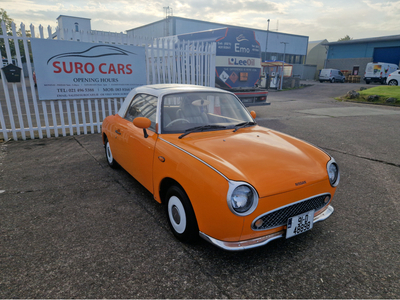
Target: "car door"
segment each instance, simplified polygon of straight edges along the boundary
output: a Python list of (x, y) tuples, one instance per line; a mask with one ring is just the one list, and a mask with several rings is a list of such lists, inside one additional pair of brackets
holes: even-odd
[[(119, 150), (120, 161), (118, 161), (121, 166), (145, 187), (151, 192), (153, 192), (153, 181), (152, 177), (153, 159), (154, 150), (158, 135), (155, 131), (156, 123), (157, 101), (157, 97), (145, 94), (137, 94), (133, 99), (129, 106), (123, 119), (119, 124), (117, 141)], [(149, 137), (145, 138), (143, 129), (134, 126), (132, 121), (138, 117), (145, 117), (151, 119), (151, 126), (146, 130)]]

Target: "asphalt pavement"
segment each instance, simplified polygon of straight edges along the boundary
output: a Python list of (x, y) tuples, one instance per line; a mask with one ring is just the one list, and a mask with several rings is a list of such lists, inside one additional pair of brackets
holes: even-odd
[(341, 171), (341, 181), (332, 203), (335, 213), (324, 222), (317, 223), (311, 231), (287, 240), (279, 239), (259, 248), (241, 252), (226, 252), (202, 240), (194, 244), (183, 244), (176, 240), (168, 228), (164, 210), (140, 184), (122, 169), (110, 169), (106, 162), (100, 134), (20, 141), (10, 141), (0, 144), (0, 298), (365, 298), (400, 298), (400, 199), (400, 108), (342, 102), (332, 99), (362, 85), (352, 84), (336, 84), (312, 82), (312, 86), (297, 90), (269, 93), (270, 106), (250, 108), (257, 112), (257, 122), (261, 125), (301, 138), (328, 151), (338, 161)]

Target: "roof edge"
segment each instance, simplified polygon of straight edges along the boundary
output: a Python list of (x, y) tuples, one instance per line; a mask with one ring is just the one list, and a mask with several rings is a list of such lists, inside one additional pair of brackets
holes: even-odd
[[(219, 28), (227, 28), (225, 27), (244, 29), (249, 29), (254, 31), (265, 32), (269, 32), (279, 34), (292, 36), (305, 37), (310, 38), (307, 36), (303, 35), (299, 35), (281, 32), (276, 31), (266, 30), (248, 27), (234, 25), (226, 24), (215, 22), (206, 21), (188, 18), (179, 17), (175, 16), (170, 16), (167, 18), (172, 19), (178, 19), (192, 21), (203, 23), (213, 24), (222, 26)], [(143, 28), (144, 27), (162, 22), (166, 20), (167, 19), (164, 19), (157, 21), (144, 25), (127, 30), (125, 31), (131, 31), (137, 29)]]
[(324, 45), (335, 45), (352, 44), (370, 42), (380, 42), (387, 41), (400, 40), (400, 35), (393, 35), (389, 36), (375, 37), (370, 38), (356, 39), (351, 40), (341, 41), (332, 42), (324, 43)]
[(61, 17), (66, 17), (71, 18), (82, 19), (91, 20), (91, 18), (80, 17), (72, 16), (64, 15), (60, 15), (55, 19), (57, 20)]

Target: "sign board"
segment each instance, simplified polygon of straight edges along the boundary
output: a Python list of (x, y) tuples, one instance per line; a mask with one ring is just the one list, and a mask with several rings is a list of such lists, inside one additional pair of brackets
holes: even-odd
[(199, 32), (184, 34), (177, 36), (179, 40), (198, 41), (198, 42), (207, 41), (211, 41), (216, 42), (216, 57), (215, 61), (216, 71), (216, 83), (219, 87), (226, 88), (253, 88), (260, 78), (261, 64), (261, 46), (255, 38), (254, 30), (245, 29), (244, 28), (223, 28)]
[(40, 39), (32, 39), (31, 41), (39, 98), (41, 100), (74, 99), (125, 97), (133, 88), (146, 84), (146, 70), (145, 51), (144, 47), (107, 44), (97, 44), (71, 41)]

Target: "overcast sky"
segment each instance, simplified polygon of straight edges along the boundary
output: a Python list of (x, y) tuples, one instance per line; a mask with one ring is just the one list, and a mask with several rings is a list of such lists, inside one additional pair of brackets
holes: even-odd
[(293, 34), (309, 36), (310, 41), (326, 39), (331, 42), (348, 35), (354, 39), (392, 35), (400, 34), (400, 0), (394, 0), (283, 0), (203, 0), (199, 1), (191, 0), (148, 0), (144, 1), (126, 0), (68, 0), (0, 0), (0, 7), (6, 10), (8, 14), (18, 25), (22, 22), (26, 25), (39, 25), (57, 27), (56, 18), (60, 15), (65, 15), (90, 18), (92, 30), (99, 30), (115, 32), (120, 32), (163, 19), (165, 15), (163, 7), (169, 6), (173, 11), (174, 16), (267, 30), (267, 19), (270, 19), (270, 30)]

